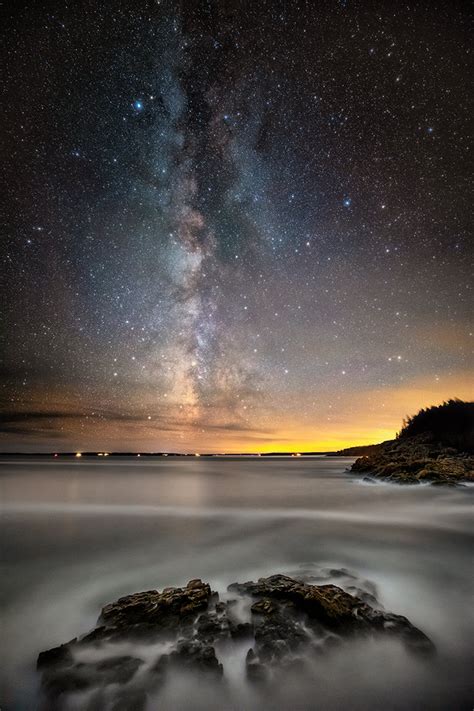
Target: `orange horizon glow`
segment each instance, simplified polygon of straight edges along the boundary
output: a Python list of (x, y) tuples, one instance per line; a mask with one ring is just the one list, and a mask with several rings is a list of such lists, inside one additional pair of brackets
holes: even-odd
[[(331, 392), (321, 393), (314, 408), (302, 408), (309, 395), (303, 392), (295, 393), (292, 402), (285, 401), (285, 410), (268, 410), (263, 406), (252, 413), (251, 428), (242, 420), (237, 420), (230, 428), (220, 421), (217, 412), (209, 422), (196, 425), (187, 418), (176, 419), (172, 403), (166, 412), (157, 414), (157, 425), (147, 414), (153, 407), (152, 399), (128, 404), (134, 416), (129, 420), (118, 417), (95, 420), (83, 412), (97, 409), (98, 395), (93, 403), (82, 401), (76, 393), (60, 394), (49, 402), (52, 413), (60, 408), (67, 416), (46, 421), (43, 415), (40, 429), (34, 421), (35, 410), (44, 409), (44, 403), (39, 398), (30, 412), (33, 424), (31, 437), (15, 445), (9, 441), (9, 451), (88, 452), (132, 452), (173, 452), (185, 454), (222, 454), (283, 452), (294, 453), (335, 451), (351, 447), (373, 444), (394, 438), (406, 416), (413, 415), (421, 408), (437, 404), (454, 397), (465, 400), (473, 399), (474, 393), (469, 374), (465, 372), (446, 376), (433, 382), (433, 378), (420, 377), (398, 386), (361, 390), (347, 390), (331, 400)], [(5, 451), (6, 438), (2, 435), (0, 450)], [(109, 408), (118, 404), (104, 401)], [(316, 399), (317, 394), (308, 394)]]

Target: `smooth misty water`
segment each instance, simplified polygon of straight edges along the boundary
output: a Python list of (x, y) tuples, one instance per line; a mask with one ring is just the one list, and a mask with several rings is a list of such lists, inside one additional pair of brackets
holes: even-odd
[(405, 615), (433, 639), (439, 652), (431, 662), (409, 656), (397, 641), (372, 639), (348, 643), (316, 661), (311, 682), (285, 680), (277, 691), (278, 701), (248, 687), (243, 678), (243, 650), (223, 660), (228, 681), (225, 692), (187, 685), (183, 679), (168, 688), (159, 709), (229, 709), (243, 711), (262, 709), (450, 709), (472, 709), (472, 698), (469, 688), (474, 627), (472, 611), (472, 490), (361, 484), (343, 472), (352, 460), (330, 459), (129, 459), (98, 460), (5, 460), (1, 463), (3, 599), (2, 711), (37, 709), (35, 663), (38, 652), (68, 640), (93, 628), (102, 605), (128, 592), (183, 584), (198, 576), (222, 592), (231, 581), (242, 581), (277, 572), (293, 572), (305, 564), (343, 566), (376, 583), (379, 599), (388, 610)]

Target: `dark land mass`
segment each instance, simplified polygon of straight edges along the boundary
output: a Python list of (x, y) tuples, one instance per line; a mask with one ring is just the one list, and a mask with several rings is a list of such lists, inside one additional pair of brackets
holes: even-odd
[[(249, 643), (244, 665), (249, 683), (264, 685), (288, 671), (304, 675), (308, 659), (335, 652), (344, 641), (359, 636), (388, 636), (398, 639), (411, 654), (430, 655), (434, 653), (434, 645), (427, 636), (404, 617), (383, 610), (376, 599), (376, 589), (370, 581), (361, 581), (347, 569), (321, 569), (311, 572), (300, 570), (297, 578), (279, 574), (253, 582), (231, 584), (223, 599), (200, 579), (191, 580), (184, 588), (166, 588), (161, 592), (154, 590), (127, 595), (103, 608), (96, 627), (88, 634), (40, 654), (37, 663), (45, 709), (61, 708), (69, 695), (83, 691), (91, 691), (89, 709), (101, 708), (101, 701), (107, 700), (115, 711), (144, 709), (150, 694), (155, 695), (175, 670), (213, 679), (219, 684), (224, 683), (226, 670), (219, 658), (221, 650), (236, 644)], [(114, 645), (126, 641), (136, 641), (143, 645), (168, 642), (167, 650), (155, 648), (155, 655), (123, 654), (123, 645), (114, 651)]]
[(357, 459), (351, 467), (351, 472), (365, 474), (368, 480), (372, 477), (402, 484), (418, 484), (422, 482), (429, 482), (438, 485), (456, 485), (461, 483), (474, 481), (474, 403), (457, 400), (451, 400), (440, 405), (424, 409), (406, 421), (396, 439), (376, 445)]
[(388, 443), (390, 441), (386, 441), (378, 444), (367, 445), (363, 445), (345, 448), (345, 449), (333, 452), (327, 452), (325, 456), (338, 457), (356, 457), (367, 456), (375, 452), (381, 446)]

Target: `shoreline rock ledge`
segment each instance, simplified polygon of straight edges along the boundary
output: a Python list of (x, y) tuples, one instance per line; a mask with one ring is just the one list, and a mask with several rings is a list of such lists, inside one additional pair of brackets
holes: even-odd
[(367, 455), (360, 457), (353, 463), (350, 473), (365, 474), (369, 482), (371, 477), (399, 484), (418, 484), (424, 482), (437, 486), (442, 485), (454, 486), (467, 482), (474, 482), (474, 455), (467, 452), (461, 452), (453, 447), (447, 447), (437, 442), (428, 433), (411, 437), (397, 439), (380, 444)]
[[(270, 683), (275, 674), (288, 670), (303, 671), (310, 657), (337, 652), (337, 646), (349, 638), (384, 635), (399, 639), (410, 653), (425, 655), (434, 653), (434, 645), (428, 637), (402, 616), (387, 612), (363, 600), (363, 590), (358, 597), (333, 584), (316, 585), (305, 582), (305, 575), (297, 578), (277, 574), (257, 581), (231, 584), (222, 598), (200, 579), (191, 580), (185, 587), (140, 592), (123, 597), (103, 608), (96, 627), (86, 635), (39, 654), (37, 667), (41, 674), (41, 689), (45, 709), (64, 709), (70, 700), (84, 699), (84, 709), (110, 708), (114, 711), (145, 709), (149, 694), (156, 694), (174, 671), (193, 673), (218, 681), (225, 677), (225, 669), (217, 656), (236, 644), (244, 653), (242, 659), (249, 683)], [(336, 570), (329, 573), (340, 578), (350, 573)]]
[(371, 447), (358, 458), (351, 467), (351, 472), (368, 475), (368, 481), (372, 477), (402, 484), (417, 484), (424, 482), (440, 485), (455, 485), (474, 481), (474, 402), (467, 402), (457, 399), (452, 399), (439, 405), (420, 410), (417, 414), (405, 420), (401, 429), (396, 438)]

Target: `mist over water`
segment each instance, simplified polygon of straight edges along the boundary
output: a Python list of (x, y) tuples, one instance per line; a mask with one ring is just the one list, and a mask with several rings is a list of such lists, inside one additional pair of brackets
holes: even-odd
[[(447, 489), (425, 486), (406, 487), (364, 484), (344, 472), (352, 460), (321, 458), (281, 459), (154, 459), (62, 460), (20, 459), (1, 462), (3, 650), (1, 704), (2, 711), (20, 711), (38, 708), (38, 677), (34, 669), (38, 653), (88, 631), (94, 626), (102, 606), (126, 593), (182, 585), (198, 576), (223, 595), (228, 585), (280, 572), (298, 575), (298, 571), (345, 567), (354, 574), (360, 587), (375, 585), (377, 598), (386, 609), (405, 616), (431, 638), (439, 651), (433, 660), (413, 658), (396, 639), (365, 639), (346, 642), (329, 653), (315, 658), (304, 674), (282, 675), (270, 689), (250, 686), (245, 679), (244, 658), (250, 643), (215, 648), (224, 666), (225, 683), (217, 687), (191, 677), (173, 677), (157, 700), (150, 700), (149, 708), (189, 711), (199, 709), (243, 711), (261, 709), (471, 709), (473, 695), (469, 687), (474, 629), (472, 610), (472, 488)], [(159, 645), (120, 645), (120, 653), (133, 653), (150, 665), (159, 653)], [(90, 698), (77, 696), (75, 708), (84, 708)]]

